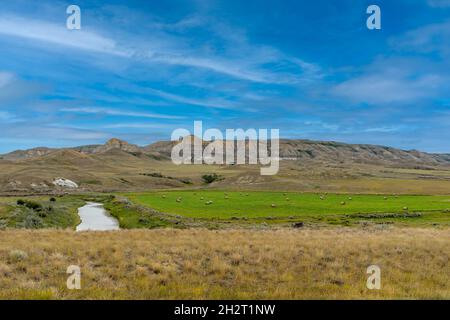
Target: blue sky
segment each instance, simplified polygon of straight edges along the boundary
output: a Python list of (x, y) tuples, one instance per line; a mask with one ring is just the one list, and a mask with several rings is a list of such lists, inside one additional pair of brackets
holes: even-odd
[[(378, 144), (435, 152), (450, 152), (450, 0), (391, 0), (387, 1), (325, 0), (306, 1), (240, 0), (77, 1), (73, 2), (15, 0), (1, 3), (0, 11), (0, 152), (42, 146), (57, 147), (101, 143), (114, 136), (142, 145), (159, 140), (169, 140), (172, 130), (181, 127), (192, 130), (193, 120), (202, 120), (207, 128), (279, 128), (282, 137)], [(380, 5), (382, 17), (382, 30), (366, 29), (366, 7), (371, 4)], [(82, 30), (66, 30), (66, 9), (72, 3), (81, 7)]]

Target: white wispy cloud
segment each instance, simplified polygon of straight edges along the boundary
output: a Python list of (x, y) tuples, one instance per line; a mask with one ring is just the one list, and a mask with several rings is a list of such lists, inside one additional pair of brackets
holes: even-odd
[(15, 115), (11, 114), (10, 112), (4, 111), (0, 111), (0, 121), (5, 121), (9, 122), (14, 120), (16, 119)]
[(1, 88), (5, 86), (10, 83), (14, 79), (14, 75), (12, 73), (4, 72), (0, 72), (0, 88)]
[(442, 8), (446, 7), (450, 7), (450, 0), (428, 0), (427, 2), (431, 7)]
[(145, 118), (166, 119), (181, 119), (185, 117), (172, 115), (158, 114), (145, 112), (141, 112), (125, 111), (105, 108), (87, 107), (76, 107), (74, 108), (63, 108), (58, 111), (64, 112), (77, 113), (95, 114), (99, 114), (117, 116), (121, 116), (136, 117)]
[(400, 126), (382, 126), (384, 127), (380, 127), (368, 128), (363, 131), (369, 133), (373, 132), (386, 133), (396, 132), (402, 129), (404, 127)]
[[(76, 141), (84, 140), (88, 141), (97, 140), (105, 140), (111, 137), (109, 133), (93, 130), (76, 128), (68, 126), (41, 125), (37, 126), (29, 123), (22, 123), (18, 124), (10, 124), (2, 127), (2, 137), (14, 137), (14, 139), (19, 139), (34, 140), (38, 141), (46, 139), (50, 139), (52, 141), (59, 140)], [(54, 138), (58, 136), (58, 139)]]
[[(389, 39), (390, 44), (396, 54), (390, 57), (378, 57), (359, 74), (334, 86), (331, 90), (335, 97), (343, 97), (357, 103), (377, 104), (406, 103), (416, 102), (426, 99), (449, 98), (448, 85), (450, 78), (447, 71), (449, 67), (448, 59), (439, 60), (434, 57), (430, 58), (429, 53), (437, 53), (444, 57), (450, 57), (450, 21), (439, 23), (429, 24)], [(414, 53), (414, 59), (408, 54)], [(398, 52), (403, 53), (398, 56)]]
[(105, 125), (101, 127), (107, 129), (120, 129), (124, 128), (135, 129), (168, 129), (176, 127), (177, 126), (167, 124), (163, 124), (145, 123), (118, 123), (116, 124)]
[(420, 99), (437, 97), (439, 90), (448, 80), (439, 75), (435, 74), (424, 75), (416, 77), (412, 75), (397, 75), (386, 72), (374, 73), (376, 74), (368, 73), (344, 82), (334, 87), (331, 91), (337, 96), (347, 98), (357, 103), (378, 104), (410, 102), (416, 101)]
[(0, 15), (0, 33), (8, 36), (24, 38), (31, 40), (52, 43), (57, 45), (95, 52), (105, 53), (125, 57), (130, 55), (124, 50), (119, 48), (114, 40), (84, 29), (78, 30), (68, 30), (64, 24), (56, 24), (38, 20), (28, 19), (12, 15)]
[(189, 67), (202, 68), (241, 79), (258, 82), (266, 83), (270, 83), (274, 82), (269, 73), (260, 72), (242, 69), (242, 63), (241, 65), (236, 61), (223, 61), (222, 59), (214, 58), (215, 59), (207, 58), (199, 58), (185, 55), (163, 54), (153, 54), (149, 57), (152, 61)]
[(450, 21), (446, 21), (444, 22), (431, 24), (409, 31), (403, 35), (391, 39), (390, 42), (394, 48), (402, 50), (408, 50), (421, 53), (438, 52), (446, 56), (450, 56)]
[(327, 123), (323, 121), (305, 121), (304, 120), (302, 129), (305, 128), (310, 128), (307, 130), (311, 130), (311, 128), (314, 130), (321, 130), (332, 131), (336, 131), (340, 129), (339, 125)]
[[(58, 46), (69, 47), (90, 52), (106, 54), (148, 63), (172, 65), (200, 69), (252, 82), (293, 84), (307, 80), (317, 78), (319, 68), (313, 64), (304, 62), (300, 59), (287, 56), (275, 49), (267, 46), (253, 45), (234, 29), (228, 28), (221, 24), (213, 30), (221, 36), (229, 52), (217, 55), (198, 48), (192, 44), (188, 44), (191, 40), (179, 35), (175, 36), (163, 30), (153, 30), (159, 34), (149, 39), (140, 38), (132, 34), (122, 34), (120, 39), (115, 39), (90, 30), (68, 30), (64, 24), (58, 24), (12, 15), (2, 14), (0, 18), (0, 34), (53, 44)], [(193, 25), (198, 26), (198, 21), (194, 20), (177, 23), (176, 28), (185, 28)], [(284, 70), (275, 72), (263, 67), (269, 64), (276, 64), (282, 66)]]
[(160, 90), (150, 88), (146, 88), (145, 91), (152, 94), (160, 97), (164, 99), (180, 103), (197, 106), (225, 109), (233, 108), (235, 106), (230, 102), (225, 100), (213, 99), (214, 100), (208, 99), (200, 99), (190, 98), (178, 95)]

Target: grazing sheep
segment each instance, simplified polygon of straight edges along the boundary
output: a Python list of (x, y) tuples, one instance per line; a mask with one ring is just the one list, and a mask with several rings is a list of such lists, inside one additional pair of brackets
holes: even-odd
[(271, 207), (274, 208), (277, 206), (275, 204), (271, 204)]
[(385, 197), (384, 196), (384, 200), (387, 200), (389, 198)]
[(180, 197), (179, 196), (176, 200), (176, 202), (181, 202), (182, 198)]
[(344, 205), (347, 203), (344, 201), (343, 201), (339, 204)]
[(348, 200), (352, 200), (352, 197), (348, 197)]

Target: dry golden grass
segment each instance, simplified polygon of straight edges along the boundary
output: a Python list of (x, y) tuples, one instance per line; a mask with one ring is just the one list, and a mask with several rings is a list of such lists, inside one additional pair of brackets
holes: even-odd
[[(341, 299), (405, 298), (410, 299), (433, 298), (450, 299), (450, 229), (338, 229), (262, 230), (236, 230), (212, 231), (195, 229), (185, 230), (136, 230), (113, 232), (99, 232), (77, 233), (70, 231), (45, 230), (41, 231), (13, 230), (0, 231), (0, 298), (102, 299), (106, 298), (125, 299), (300, 299), (308, 298)], [(382, 290), (367, 290), (366, 285), (366, 268), (373, 264), (380, 265), (382, 272)], [(82, 274), (82, 290), (68, 290), (66, 286), (66, 268), (70, 265), (80, 265)]]
[[(272, 176), (261, 176), (259, 165), (222, 166), (218, 165), (176, 165), (169, 161), (157, 161), (146, 157), (140, 158), (124, 153), (117, 152), (110, 154), (98, 155), (88, 161), (83, 157), (56, 157), (51, 161), (46, 158), (12, 162), (0, 160), (0, 194), (29, 194), (37, 191), (30, 187), (31, 183), (52, 185), (51, 181), (56, 177), (65, 177), (78, 183), (80, 187), (77, 192), (88, 191), (101, 192), (124, 191), (145, 191), (168, 188), (205, 188), (201, 175), (215, 173), (223, 176), (224, 180), (211, 184), (208, 188), (239, 190), (295, 191), (341, 193), (383, 193), (448, 195), (450, 188), (450, 167), (436, 167), (432, 170), (418, 169), (393, 168), (389, 166), (352, 163), (340, 163), (340, 164), (316, 161), (311, 162), (299, 161), (281, 161), (279, 174)], [(176, 179), (160, 178), (141, 175), (155, 173), (184, 180), (189, 179), (194, 184), (185, 184)], [(9, 185), (12, 182), (20, 182), (15, 193)], [(43, 189), (40, 193), (50, 192)]]

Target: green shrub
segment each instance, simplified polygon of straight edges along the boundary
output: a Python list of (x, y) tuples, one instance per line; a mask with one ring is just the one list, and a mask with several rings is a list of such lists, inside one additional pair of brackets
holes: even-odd
[(25, 201), (22, 199), (18, 199), (17, 201), (17, 205), (21, 206), (25, 205)]
[(164, 176), (160, 173), (142, 173), (142, 175), (152, 177), (160, 178), (164, 178)]
[(43, 208), (41, 204), (37, 202), (31, 201), (26, 201), (25, 204), (26, 207), (33, 210), (38, 212), (43, 210)]
[(52, 197), (50, 198), (50, 202), (56, 202), (56, 198)]
[(191, 180), (189, 179), (180, 179), (181, 182), (185, 184), (189, 185), (193, 184)]
[(47, 217), (47, 213), (43, 211), (39, 211), (41, 212), (38, 212), (38, 216), (42, 218), (43, 218)]
[(202, 176), (202, 179), (204, 182), (209, 184), (216, 181), (222, 180), (222, 177), (218, 175), (215, 173), (211, 174), (206, 174)]

